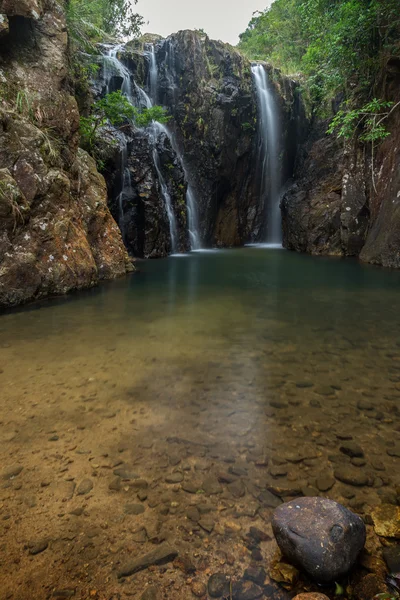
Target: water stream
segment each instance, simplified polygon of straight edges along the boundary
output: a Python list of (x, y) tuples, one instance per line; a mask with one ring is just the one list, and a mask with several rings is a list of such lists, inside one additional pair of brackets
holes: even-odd
[[(199, 227), (197, 205), (195, 194), (191, 181), (191, 177), (182, 153), (177, 142), (176, 137), (170, 129), (162, 124), (158, 123), (159, 129), (167, 135), (172, 147), (176, 154), (184, 172), (188, 186), (187, 188), (186, 199), (189, 235), (191, 250), (198, 250), (202, 247)], [(158, 97), (158, 69), (157, 65), (154, 45), (151, 45), (148, 55), (150, 63), (149, 76), (149, 86), (152, 104), (156, 104)], [(172, 74), (168, 72), (173, 69), (175, 64), (174, 49), (170, 44), (169, 49), (166, 53), (165, 64), (167, 72), (167, 76)], [(173, 81), (173, 77), (170, 76), (168, 80)]]
[(150, 127), (152, 138), (152, 144), (153, 150), (152, 152), (153, 160), (165, 205), (169, 223), (171, 246), (171, 250), (174, 255), (178, 249), (178, 236), (176, 220), (171, 197), (164, 177), (162, 173), (159, 154), (157, 148), (157, 141), (160, 135), (164, 130), (161, 124), (155, 121), (154, 121)]
[[(157, 96), (157, 87), (158, 75), (154, 45), (149, 53), (150, 63), (149, 77), (150, 81), (150, 96), (134, 81), (132, 87), (132, 81), (130, 72), (118, 58), (118, 54), (124, 45), (118, 45), (108, 48), (103, 58), (103, 77), (105, 81), (107, 94), (111, 91), (111, 82), (116, 73), (122, 78), (121, 92), (126, 96), (130, 103), (145, 108), (149, 108), (155, 104)], [(153, 122), (149, 129), (149, 137), (151, 141), (153, 161), (160, 187), (161, 194), (164, 201), (169, 224), (171, 247), (172, 254), (176, 252), (178, 239), (177, 226), (171, 198), (166, 182), (161, 170), (160, 159), (157, 148), (158, 135), (164, 130), (159, 123)], [(125, 238), (124, 223), (124, 201), (126, 197), (132, 197), (132, 188), (131, 175), (128, 165), (128, 138), (122, 133), (123, 139), (121, 143), (121, 190), (117, 200), (119, 211), (119, 224), (123, 238)], [(133, 95), (133, 85), (137, 98), (136, 104)]]
[(261, 178), (260, 197), (266, 207), (267, 233), (265, 241), (270, 244), (280, 244), (282, 240), (280, 202), (282, 180), (279, 158), (279, 114), (272, 87), (269, 81), (265, 67), (261, 64), (256, 64), (251, 66), (257, 92), (259, 112), (259, 132), (258, 161)]

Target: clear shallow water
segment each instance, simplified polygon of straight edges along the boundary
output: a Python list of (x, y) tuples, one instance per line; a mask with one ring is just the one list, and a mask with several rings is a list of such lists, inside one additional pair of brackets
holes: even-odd
[[(270, 532), (271, 509), (259, 495), (272, 487), (283, 499), (301, 493), (321, 493), (363, 512), (379, 502), (393, 501), (400, 486), (400, 459), (389, 452), (400, 441), (400, 314), (398, 308), (400, 273), (342, 260), (317, 258), (259, 247), (184, 256), (139, 263), (139, 273), (95, 290), (0, 316), (0, 451), (3, 468), (20, 465), (25, 469), (1, 488), (1, 528), (7, 555), (4, 561), (0, 584), (12, 598), (26, 598), (27, 590), (40, 598), (54, 588), (76, 588), (82, 595), (93, 588), (109, 594), (127, 589), (116, 581), (115, 571), (119, 562), (153, 549), (150, 532), (154, 527), (198, 563), (207, 556), (208, 568), (199, 569), (196, 578), (206, 583), (210, 572), (220, 569), (240, 577), (249, 561), (245, 548), (231, 565), (226, 557), (227, 546), (235, 548), (251, 524)], [(132, 593), (156, 578), (170, 600), (188, 597), (186, 576), (173, 570), (175, 584), (170, 589), (171, 570), (139, 573), (128, 582)], [(148, 497), (140, 502), (129, 480), (117, 490), (109, 487), (116, 478), (113, 470), (121, 463), (146, 480)], [(331, 489), (322, 493), (315, 485), (321, 474), (333, 474), (339, 467), (348, 469), (365, 483), (356, 487), (335, 478)], [(209, 531), (187, 519), (187, 508), (205, 502), (212, 510), (213, 529)], [(365, 465), (358, 465), (339, 450), (344, 437), (351, 437), (364, 449)], [(207, 478), (214, 480), (233, 468), (233, 482), (222, 481), (217, 494), (208, 493)], [(51, 541), (48, 548), (33, 558), (25, 548), (26, 544), (45, 538)], [(94, 489), (80, 496), (75, 486), (88, 477)], [(267, 563), (275, 550), (273, 541), (261, 546)], [(144, 512), (133, 516), (125, 506), (131, 503), (143, 504)], [(169, 483), (164, 480), (177, 470), (184, 482)], [(136, 530), (146, 527), (144, 539), (137, 542)], [(186, 492), (182, 485), (194, 486), (200, 493)]]

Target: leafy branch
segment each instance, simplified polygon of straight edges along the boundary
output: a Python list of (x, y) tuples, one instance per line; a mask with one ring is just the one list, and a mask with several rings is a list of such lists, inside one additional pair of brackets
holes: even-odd
[(117, 91), (106, 95), (105, 97), (93, 104), (90, 116), (80, 118), (80, 123), (81, 145), (85, 149), (94, 157), (101, 171), (104, 167), (104, 163), (99, 153), (98, 145), (96, 145), (97, 137), (100, 129), (108, 126), (117, 127), (121, 129), (130, 125), (141, 128), (146, 127), (154, 121), (161, 123), (167, 123), (171, 117), (167, 115), (165, 109), (160, 106), (154, 106), (140, 110), (131, 104), (121, 91)]
[(376, 193), (374, 173), (374, 152), (377, 144), (381, 142), (386, 138), (391, 135), (383, 123), (393, 112), (400, 105), (399, 101), (396, 105), (392, 102), (374, 99), (362, 107), (357, 109), (349, 110), (340, 110), (332, 120), (327, 131), (328, 135), (336, 132), (337, 136), (347, 140), (351, 139), (361, 130), (359, 140), (366, 143), (371, 143), (372, 161), (371, 165), (373, 186)]

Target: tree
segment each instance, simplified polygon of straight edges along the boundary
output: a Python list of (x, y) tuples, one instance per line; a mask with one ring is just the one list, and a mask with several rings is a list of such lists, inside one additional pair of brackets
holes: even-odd
[(241, 36), (239, 47), (251, 58), (267, 60), (289, 72), (301, 71), (307, 78), (307, 83), (315, 103), (321, 103), (341, 92), (347, 99), (362, 95), (363, 101), (372, 100), (374, 93), (374, 88), (382, 61), (383, 55), (392, 53), (400, 55), (399, 40), (400, 16), (397, 0), (277, 0), (265, 11), (253, 16), (246, 31)]
[(134, 12), (134, 5), (138, 0), (68, 0), (67, 5), (67, 22), (70, 35), (77, 46), (88, 51), (93, 51), (95, 48), (95, 43), (120, 36), (124, 36), (137, 37), (140, 33), (140, 29), (144, 22), (143, 18), (138, 14)]

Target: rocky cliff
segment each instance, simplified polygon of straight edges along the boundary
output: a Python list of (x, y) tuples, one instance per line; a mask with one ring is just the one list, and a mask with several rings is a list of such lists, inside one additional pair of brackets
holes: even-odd
[[(265, 239), (266, 219), (266, 207), (260, 199), (260, 174), (257, 163), (258, 132), (257, 127), (257, 97), (251, 72), (251, 63), (234, 48), (193, 31), (182, 31), (165, 39), (153, 39), (150, 45), (148, 38), (130, 43), (118, 53), (118, 57), (129, 70), (132, 80), (150, 96), (153, 102), (166, 107), (172, 119), (168, 125), (169, 137), (173, 147), (170, 160), (172, 180), (171, 193), (177, 220), (181, 220), (180, 232), (185, 226), (180, 216), (183, 208), (179, 192), (183, 190), (181, 173), (178, 167), (180, 162), (197, 211), (198, 231), (202, 246), (232, 246)], [(274, 69), (266, 65), (278, 102), (281, 124), (280, 154), (283, 177), (289, 178), (293, 171), (298, 139), (302, 137), (305, 120), (297, 85)], [(160, 231), (167, 230), (165, 224), (160, 227), (156, 217), (162, 217), (162, 201), (157, 200), (157, 193), (148, 193), (144, 203), (152, 217), (142, 234), (150, 237), (151, 242), (144, 256), (164, 256), (168, 251), (168, 245)], [(131, 167), (133, 196), (124, 209), (124, 218), (131, 231), (129, 247), (138, 252), (132, 218), (141, 213), (142, 174)], [(129, 153), (131, 163), (143, 153), (143, 134), (139, 143), (131, 142)], [(156, 176), (153, 171), (147, 188), (157, 192)], [(122, 78), (115, 76), (111, 84), (112, 90), (122, 86)], [(117, 160), (107, 166), (109, 175), (116, 172)], [(138, 159), (141, 165), (147, 164), (147, 175), (152, 161)], [(118, 208), (113, 200), (113, 214), (118, 218)], [(110, 189), (110, 197), (114, 199), (119, 192)], [(152, 53), (156, 75), (152, 71)], [(179, 248), (185, 249), (184, 237)], [(104, 80), (104, 74), (100, 71), (100, 82)], [(99, 83), (94, 88), (99, 93)]]
[[(315, 254), (324, 254), (342, 256), (359, 256), (363, 261), (396, 268), (400, 266), (400, 110), (398, 107), (386, 122), (391, 135), (372, 152), (372, 148), (354, 141), (346, 144), (325, 133), (328, 123), (316, 123), (309, 139), (302, 150), (296, 171), (295, 182), (283, 198), (282, 205), (284, 245), (288, 249)], [(399, 102), (400, 64), (399, 59), (391, 59), (382, 75), (382, 85), (381, 96), (395, 103)]]
[(63, 9), (58, 2), (50, 0), (3, 0), (0, 4), (0, 297), (0, 306), (10, 306), (52, 294), (58, 294), (94, 285), (99, 281), (121, 275), (132, 268), (118, 229), (108, 209), (104, 178), (98, 174), (94, 161), (78, 147), (79, 114), (76, 101), (68, 90), (68, 39)]

